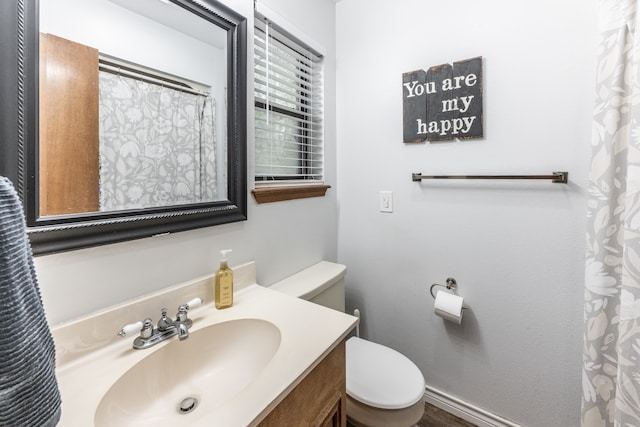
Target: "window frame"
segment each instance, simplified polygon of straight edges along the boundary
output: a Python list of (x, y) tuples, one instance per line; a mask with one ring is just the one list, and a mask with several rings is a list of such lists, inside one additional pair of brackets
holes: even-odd
[[(252, 193), (258, 203), (264, 203), (302, 198), (324, 196), (329, 186), (324, 183), (324, 152), (325, 147), (324, 134), (321, 123), (320, 139), (319, 143), (313, 141), (313, 123), (308, 123), (316, 117), (311, 110), (311, 103), (313, 96), (302, 96), (300, 92), (317, 90), (318, 85), (313, 82), (315, 75), (308, 73), (292, 61), (296, 74), (297, 85), (289, 86), (296, 89), (297, 110), (283, 108), (275, 103), (268, 103), (267, 96), (260, 98), (255, 90), (254, 95), (255, 131), (266, 130), (258, 126), (260, 111), (265, 115), (271, 114), (296, 121), (298, 130), (294, 136), (298, 154), (295, 178), (289, 174), (277, 173), (269, 176), (258, 171), (258, 139), (256, 136), (256, 169), (254, 173), (255, 188)], [(323, 56), (307, 46), (297, 38), (256, 11), (254, 29), (256, 33), (254, 40), (254, 84), (258, 85), (258, 77), (267, 79), (270, 77), (257, 72), (259, 59), (269, 60), (263, 51), (258, 56), (257, 47), (258, 32), (262, 33), (265, 46), (270, 38), (275, 37), (280, 44), (302, 56), (311, 51), (315, 57), (311, 61), (322, 67)], [(319, 161), (313, 158), (315, 148), (320, 148)], [(318, 74), (322, 80), (319, 85), (321, 91), (324, 81), (321, 68)], [(316, 172), (318, 162), (320, 162), (320, 173)], [(323, 118), (324, 106), (318, 115)], [(275, 30), (276, 35), (270, 34), (271, 30)], [(300, 52), (296, 47), (301, 47), (304, 52)]]

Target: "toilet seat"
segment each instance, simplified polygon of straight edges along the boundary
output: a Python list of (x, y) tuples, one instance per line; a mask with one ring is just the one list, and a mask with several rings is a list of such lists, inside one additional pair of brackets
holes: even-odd
[(421, 372), (414, 363), (402, 354), (388, 347), (356, 337), (350, 337), (346, 343), (346, 384), (347, 394), (357, 401), (373, 407), (385, 409), (401, 409), (413, 405), (422, 399), (425, 391), (425, 382)]

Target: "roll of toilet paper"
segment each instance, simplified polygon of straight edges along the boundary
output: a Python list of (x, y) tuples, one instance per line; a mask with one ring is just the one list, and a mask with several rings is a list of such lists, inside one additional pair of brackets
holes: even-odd
[(448, 292), (442, 291), (437, 291), (434, 306), (435, 314), (446, 320), (459, 324), (461, 323), (463, 312), (463, 298)]

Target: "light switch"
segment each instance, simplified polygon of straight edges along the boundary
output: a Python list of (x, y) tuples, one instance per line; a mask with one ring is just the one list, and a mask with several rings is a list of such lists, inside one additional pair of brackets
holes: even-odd
[(393, 196), (392, 191), (380, 191), (379, 196), (380, 208), (380, 212), (393, 212)]

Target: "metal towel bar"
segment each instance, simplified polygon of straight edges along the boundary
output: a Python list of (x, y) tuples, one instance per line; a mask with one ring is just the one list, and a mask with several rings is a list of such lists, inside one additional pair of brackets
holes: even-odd
[(421, 173), (412, 173), (412, 181), (420, 181), (424, 179), (472, 179), (495, 180), (519, 180), (523, 179), (536, 180), (550, 180), (554, 183), (568, 183), (568, 172), (565, 171), (561, 172), (553, 172), (552, 175), (424, 175)]

